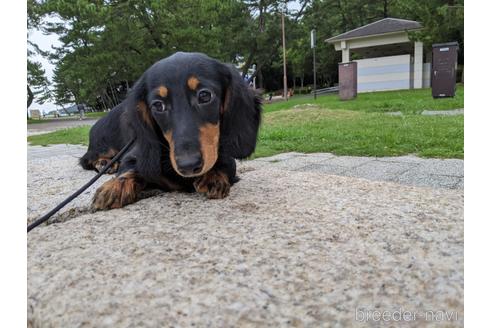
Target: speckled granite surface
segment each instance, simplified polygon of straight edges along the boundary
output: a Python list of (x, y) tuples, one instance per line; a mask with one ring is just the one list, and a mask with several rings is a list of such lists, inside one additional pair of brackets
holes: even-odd
[[(28, 234), (28, 325), (35, 327), (202, 327), (292, 327), (380, 327), (384, 320), (361, 320), (361, 311), (409, 311), (418, 314), (404, 326), (454, 327), (463, 325), (463, 191), (457, 190), (423, 188), (313, 172), (291, 171), (271, 167), (258, 160), (240, 164), (241, 181), (232, 188), (230, 196), (224, 200), (207, 200), (199, 195), (174, 193), (156, 195), (122, 209), (96, 213), (83, 212), (90, 194), (74, 205), (76, 213), (66, 216), (63, 222), (40, 227)], [(80, 170), (54, 161), (49, 169), (61, 179), (47, 182), (29, 180), (38, 188), (59, 188), (66, 191), (80, 184), (75, 179), (86, 181)], [(446, 311), (450, 320), (438, 316), (425, 318), (425, 311)], [(44, 212), (46, 205), (30, 205), (29, 213)], [(400, 326), (402, 320), (388, 322), (386, 326)], [(58, 162), (67, 164), (74, 159), (60, 158)], [(30, 200), (35, 200), (36, 191), (32, 188)]]

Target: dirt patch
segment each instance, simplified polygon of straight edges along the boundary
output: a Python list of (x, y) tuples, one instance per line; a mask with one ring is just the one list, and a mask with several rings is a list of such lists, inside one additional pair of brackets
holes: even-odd
[(320, 106), (315, 104), (311, 104), (307, 103), (308, 104), (301, 104), (293, 106), (292, 109), (295, 111), (308, 110), (315, 109), (319, 109), (322, 107)]

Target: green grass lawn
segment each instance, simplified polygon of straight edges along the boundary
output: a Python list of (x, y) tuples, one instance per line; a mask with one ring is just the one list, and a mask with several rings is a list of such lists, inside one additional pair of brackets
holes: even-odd
[[(79, 115), (77, 113), (76, 115), (61, 117), (63, 118), (53, 118), (33, 119), (27, 119), (27, 124), (35, 124), (44, 123), (52, 121), (57, 121), (65, 119), (79, 119)], [(96, 118), (96, 119), (104, 116), (108, 114), (108, 112), (87, 112), (89, 113), (85, 113), (85, 117), (88, 118)]]
[(88, 145), (88, 139), (90, 126), (81, 126), (79, 127), (69, 128), (56, 131), (44, 134), (34, 135), (27, 138), (28, 142), (32, 145), (37, 145), (46, 146), (52, 144), (77, 144)]
[(108, 114), (110, 112), (89, 112), (85, 113), (85, 116), (89, 118), (99, 118), (104, 116)]
[(435, 110), (456, 109), (464, 107), (464, 88), (463, 84), (458, 84), (455, 97), (451, 98), (433, 99), (429, 88), (424, 89), (404, 90), (364, 93), (358, 94), (356, 99), (348, 101), (340, 101), (337, 94), (324, 95), (319, 96), (315, 101), (312, 95), (303, 95), (294, 97), (286, 102), (278, 102), (265, 105), (265, 112), (272, 112), (290, 108), (296, 105), (304, 104), (308, 103), (331, 109), (344, 109), (368, 112), (383, 112), (400, 111), (407, 114), (414, 113), (420, 113), (424, 110)]
[[(252, 157), (262, 157), (289, 151), (304, 152), (330, 152), (340, 155), (373, 156), (394, 156), (408, 154), (413, 154), (423, 157), (454, 158), (464, 158), (464, 116), (424, 116), (417, 114), (426, 109), (446, 109), (463, 108), (463, 87), (459, 86), (456, 98), (432, 100), (429, 89), (372, 93), (359, 95), (355, 101), (339, 101), (337, 96), (330, 95), (318, 97), (315, 103), (312, 98), (294, 98), (287, 102), (266, 104), (256, 152)], [(63, 143), (87, 145), (89, 127), (77, 127), (40, 135), (31, 136), (27, 140), (34, 145), (45, 145)], [(401, 111), (404, 116), (391, 116), (384, 113), (388, 111)], [(314, 106), (308, 106), (288, 109), (300, 104), (314, 104)]]
[(330, 152), (340, 155), (369, 156), (394, 156), (408, 154), (413, 154), (424, 157), (455, 158), (463, 158), (463, 137), (464, 131), (463, 116), (423, 116), (419, 115), (391, 116), (380, 113), (369, 113), (356, 111), (338, 110), (321, 109), (287, 110), (265, 114), (263, 123), (260, 133), (258, 147), (253, 157), (261, 157), (268, 156), (278, 153), (292, 151), (309, 153), (314, 152)]

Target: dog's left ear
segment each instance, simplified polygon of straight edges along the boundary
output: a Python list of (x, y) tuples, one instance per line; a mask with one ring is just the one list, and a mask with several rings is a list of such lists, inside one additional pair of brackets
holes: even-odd
[(221, 110), (222, 114), (220, 131), (221, 135), (220, 147), (233, 157), (238, 159), (242, 159), (251, 155), (255, 150), (258, 132), (261, 116), (261, 98), (257, 92), (248, 86), (241, 76), (239, 72), (232, 66), (220, 64), (224, 80), (223, 97), (223, 101)]

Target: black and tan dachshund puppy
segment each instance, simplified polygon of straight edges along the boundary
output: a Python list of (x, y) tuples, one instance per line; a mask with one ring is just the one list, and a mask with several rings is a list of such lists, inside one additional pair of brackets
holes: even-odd
[(99, 170), (132, 139), (136, 140), (133, 146), (111, 170), (117, 176), (103, 184), (96, 192), (92, 206), (98, 210), (119, 208), (136, 201), (140, 191), (151, 186), (170, 191), (177, 190), (202, 192), (209, 198), (223, 198), (227, 196), (231, 185), (237, 181), (235, 159), (244, 159), (254, 153), (261, 115), (261, 97), (249, 87), (235, 68), (199, 53), (184, 53), (180, 52), (157, 62), (148, 69), (135, 84), (126, 100), (97, 122), (90, 131), (89, 150), (79, 161), (83, 168)]

